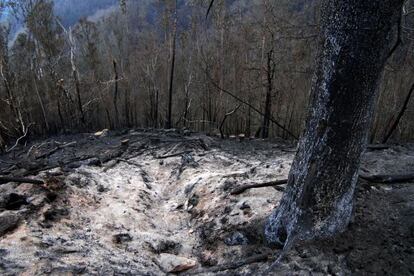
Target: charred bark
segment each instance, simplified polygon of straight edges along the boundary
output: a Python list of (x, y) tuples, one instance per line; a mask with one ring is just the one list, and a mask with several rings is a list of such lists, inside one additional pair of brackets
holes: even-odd
[(81, 98), (80, 85), (79, 77), (78, 72), (76, 69), (76, 67), (73, 68), (75, 68), (72, 72), (75, 83), (75, 88), (77, 100), (78, 110), (80, 115), (80, 119), (83, 126), (86, 122), (85, 117), (85, 112), (84, 112)]
[(267, 55), (267, 68), (266, 73), (267, 83), (267, 87), (265, 105), (265, 110), (263, 118), (262, 131), (262, 138), (265, 139), (269, 137), (270, 120), (271, 116), (272, 102), (272, 98), (273, 80), (275, 72), (275, 66), (273, 62), (273, 50), (271, 50)]
[(379, 81), (393, 41), (392, 36), (393, 25), (398, 24), (403, 0), (346, 1), (332, 0), (322, 1), (320, 45), (317, 66), (312, 86), (310, 107), (306, 127), (290, 172), (287, 188), (279, 206), (269, 218), (265, 228), (265, 234), (268, 242), (284, 244), (286, 249), (295, 241), (329, 237), (345, 229), (351, 217), (354, 191), (362, 152), (365, 148), (372, 117)]
[(175, 2), (174, 11), (174, 15), (173, 32), (171, 44), (171, 61), (170, 72), (169, 87), (169, 91), (168, 110), (166, 128), (169, 129), (173, 127), (172, 118), (172, 108), (174, 77), (175, 68), (176, 50), (177, 28), (177, 2)]
[(119, 77), (117, 67), (117, 63), (115, 59), (113, 60), (114, 78), (114, 89), (113, 102), (115, 114), (115, 119), (114, 121), (115, 127), (119, 127), (120, 126), (119, 123), (120, 122), (119, 118), (118, 99), (118, 85)]

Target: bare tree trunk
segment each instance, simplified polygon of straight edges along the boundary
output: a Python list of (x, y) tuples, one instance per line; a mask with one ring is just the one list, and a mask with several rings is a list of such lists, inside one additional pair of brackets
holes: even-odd
[(33, 83), (36, 94), (37, 97), (42, 111), (42, 114), (46, 129), (47, 134), (49, 131), (49, 124), (48, 122), (46, 113), (43, 101), (40, 94), (37, 84), (35, 76), (33, 74)]
[(370, 128), (379, 81), (389, 52), (392, 47), (393, 26), (399, 21), (403, 0), (376, 0), (368, 1), (352, 0), (348, 1), (332, 0), (323, 0), (322, 5), (321, 20), (320, 49), (311, 94), (311, 103), (305, 132), (300, 144), (290, 172), (287, 189), (279, 206), (269, 218), (265, 228), (266, 237), (270, 243), (285, 244), (286, 249), (297, 240), (308, 240), (318, 238), (326, 238), (346, 229), (351, 216), (354, 191), (358, 176), (358, 171), (362, 152), (365, 148), (368, 132)]
[(80, 88), (79, 76), (75, 66), (74, 68), (72, 72), (75, 83), (75, 87), (77, 99), (78, 109), (80, 114), (80, 118), (83, 125), (85, 125), (85, 116), (82, 104)]
[(269, 131), (271, 114), (272, 104), (272, 98), (273, 80), (275, 72), (275, 68), (273, 62), (273, 50), (271, 50), (267, 55), (267, 68), (266, 72), (267, 78), (267, 87), (265, 105), (265, 110), (263, 118), (262, 131), (262, 138), (264, 139), (269, 137)]
[(158, 120), (159, 114), (158, 116), (159, 110), (159, 91), (160, 90), (156, 89), (155, 94), (155, 109), (154, 120), (154, 124), (155, 128), (158, 128)]
[(175, 1), (174, 12), (174, 16), (173, 31), (171, 47), (171, 65), (170, 70), (169, 91), (168, 112), (166, 128), (168, 128), (168, 129), (173, 127), (172, 122), (172, 100), (174, 76), (175, 66), (176, 52), (176, 48), (177, 26), (177, 1)]
[(70, 59), (72, 70), (72, 75), (74, 79), (75, 84), (75, 88), (77, 100), (78, 110), (80, 115), (80, 119), (82, 124), (85, 125), (85, 116), (81, 99), (80, 85), (79, 76), (76, 65), (75, 56), (75, 42), (73, 36), (73, 34), (71, 28), (69, 28), (68, 37), (69, 37), (70, 51)]
[(124, 95), (124, 100), (125, 118), (125, 123), (128, 128), (132, 127), (131, 126), (130, 111), (129, 105), (130, 99), (130, 98), (129, 94), (128, 89), (126, 89)]
[(119, 127), (119, 118), (118, 101), (118, 84), (119, 78), (117, 68), (117, 63), (115, 59), (113, 60), (114, 76), (114, 91), (113, 102), (115, 114), (115, 118), (114, 123), (115, 127)]

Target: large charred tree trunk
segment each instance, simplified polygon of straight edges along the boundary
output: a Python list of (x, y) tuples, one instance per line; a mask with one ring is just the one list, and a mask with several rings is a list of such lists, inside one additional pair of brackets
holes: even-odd
[(316, 71), (312, 86), (310, 107), (305, 132), (300, 144), (289, 175), (288, 186), (279, 206), (269, 218), (264, 231), (269, 242), (289, 245), (294, 240), (306, 240), (329, 237), (345, 229), (351, 217), (354, 191), (357, 179), (361, 155), (365, 147), (374, 107), (379, 82), (388, 54), (396, 39), (394, 34), (401, 12), (403, 0), (376, 0), (368, 1), (352, 0), (348, 1), (332, 0), (323, 0), (322, 5), (321, 20), (320, 49)]

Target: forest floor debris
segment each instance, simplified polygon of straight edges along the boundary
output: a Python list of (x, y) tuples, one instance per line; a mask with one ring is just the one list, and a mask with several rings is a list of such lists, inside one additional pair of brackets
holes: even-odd
[[(0, 172), (3, 180), (31, 178), (38, 184), (5, 182), (0, 188), (0, 275), (80, 274), (95, 275), (164, 275), (168, 273), (211, 275), (259, 275), (265, 273), (281, 251), (267, 245), (262, 234), (264, 221), (281, 199), (284, 187), (260, 185), (286, 179), (294, 154), (294, 147), (286, 143), (244, 139), (223, 140), (199, 134), (169, 130), (131, 130), (120, 132), (103, 131), (99, 133), (58, 136), (19, 147), (0, 157)], [(275, 272), (279, 275), (304, 274), (354, 274), (358, 275), (377, 274), (409, 275), (414, 273), (414, 186), (410, 178), (394, 184), (372, 183), (361, 179), (357, 190), (355, 214), (348, 230), (332, 240), (300, 244), (289, 252)], [(381, 148), (367, 148), (361, 170), (364, 175), (408, 175), (414, 171), (414, 145), (394, 145)]]

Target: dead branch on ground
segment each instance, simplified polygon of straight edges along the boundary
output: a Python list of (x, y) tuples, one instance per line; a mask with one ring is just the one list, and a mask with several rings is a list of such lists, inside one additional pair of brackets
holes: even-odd
[(257, 183), (249, 184), (234, 188), (230, 193), (232, 195), (237, 195), (242, 193), (249, 189), (256, 188), (269, 187), (273, 187), (282, 185), (287, 184), (288, 180), (289, 179), (285, 179), (281, 180), (277, 180), (263, 183)]
[(368, 182), (375, 183), (390, 184), (397, 183), (410, 182), (414, 181), (414, 173), (408, 173), (410, 174), (392, 175), (361, 175), (358, 177)]
[(180, 155), (192, 153), (192, 151), (190, 150), (186, 150), (188, 151), (185, 151), (173, 154), (161, 156), (156, 157), (156, 159), (165, 159), (173, 157), (182, 156)]
[(53, 149), (47, 152), (36, 157), (35, 159), (40, 159), (48, 157), (58, 151), (64, 148), (72, 146), (78, 142), (74, 141), (61, 145), (59, 145)]
[(38, 180), (29, 178), (13, 177), (0, 177), (0, 185), (5, 184), (12, 182), (19, 183), (26, 183), (40, 185), (44, 184), (44, 181), (42, 180)]
[[(360, 179), (373, 183), (390, 184), (397, 183), (410, 182), (414, 181), (414, 173), (408, 173), (410, 174), (400, 175), (359, 175)], [(230, 193), (232, 195), (237, 195), (242, 193), (247, 190), (255, 188), (272, 187), (277, 187), (288, 183), (288, 179), (284, 179), (282, 180), (278, 180), (262, 183), (258, 183), (248, 184), (238, 187), (234, 188)]]

